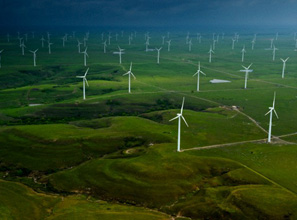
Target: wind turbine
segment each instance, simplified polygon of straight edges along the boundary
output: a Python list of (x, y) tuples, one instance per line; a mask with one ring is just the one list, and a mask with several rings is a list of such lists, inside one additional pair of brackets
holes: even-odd
[(43, 36), (42, 36), (41, 40), (40, 38), (42, 45), (42, 49), (44, 46), (44, 42), (45, 40)]
[(1, 67), (1, 55), (4, 50), (3, 48), (0, 52), (0, 69)]
[(200, 81), (199, 83), (200, 79), (200, 73), (201, 73), (206, 76), (206, 74), (200, 70), (200, 61), (198, 64), (198, 68), (197, 72), (193, 75), (193, 78), (196, 74), (197, 76), (197, 92), (199, 92), (199, 87)]
[(23, 41), (21, 45), (22, 51), (22, 55), (24, 55), (24, 48), (26, 48), (25, 44), (24, 43)]
[(188, 42), (189, 46), (189, 52), (191, 52), (191, 50), (193, 43), (192, 45), (192, 40), (191, 38)]
[(283, 62), (282, 76), (283, 79), (284, 77), (285, 70), (287, 59), (288, 61), (289, 57), (285, 59), (285, 60), (281, 58), (281, 59)]
[(63, 43), (63, 47), (65, 47), (66, 35), (61, 38)]
[(162, 48), (157, 49), (159, 48), (154, 48), (158, 51), (157, 56), (157, 64), (159, 64), (160, 56), (160, 50), (163, 48), (161, 47)]
[(275, 61), (275, 56), (276, 50), (278, 50), (274, 45), (273, 48), (273, 61)]
[(127, 73), (123, 74), (123, 76), (128, 75), (129, 79), (128, 80), (128, 93), (131, 93), (131, 74), (135, 80), (136, 78), (132, 72), (132, 62), (131, 62), (129, 71)]
[(244, 62), (244, 54), (246, 53), (245, 46), (244, 44), (242, 51), (241, 49), (242, 55), (242, 62)]
[(35, 51), (31, 51), (30, 49), (31, 54), (32, 52), (33, 54), (34, 68), (36, 65), (36, 52), (39, 50), (37, 49)]
[(215, 48), (217, 40), (214, 39), (213, 42), (213, 50), (215, 50)]
[(271, 40), (270, 38), (271, 44), (270, 48), (272, 49), (274, 40), (274, 38), (272, 38)]
[(122, 52), (126, 49), (121, 49), (118, 45), (119, 52), (114, 52), (114, 54), (119, 54), (119, 62), (121, 65), (122, 61), (122, 54), (124, 54), (124, 52)]
[(211, 46), (210, 45), (210, 49), (208, 53), (209, 53), (209, 63), (211, 63), (212, 59), (212, 53), (214, 53), (214, 51), (213, 51)]
[(236, 39), (234, 38), (232, 38), (232, 50), (234, 50), (234, 46)]
[(252, 44), (252, 50), (254, 50), (255, 40), (254, 38), (251, 42)]
[(268, 141), (266, 142), (270, 143), (271, 141), (271, 135), (272, 125), (272, 121), (273, 111), (278, 119), (278, 116), (275, 110), (275, 103), (276, 93), (274, 92), (273, 106), (268, 108), (270, 109), (265, 115), (265, 116), (270, 113), (269, 128), (268, 137)]
[(19, 42), (20, 48), (22, 43), (23, 38), (18, 38), (19, 40)]
[(252, 70), (248, 69), (252, 66), (252, 62), (248, 67), (242, 66), (244, 69), (245, 70), (240, 70), (240, 72), (245, 72), (245, 84), (244, 89), (248, 88), (247, 87), (247, 84), (248, 74), (254, 70)]
[(103, 48), (105, 54), (106, 52), (107, 43), (106, 39), (103, 43)]
[(165, 36), (162, 36), (162, 45), (164, 45), (165, 40)]
[(77, 39), (78, 44), (77, 45), (78, 49), (78, 53), (81, 53), (81, 47), (82, 43)]
[(51, 45), (54, 43), (51, 43), (48, 41), (49, 54), (51, 54)]
[(173, 118), (170, 120), (168, 121), (174, 121), (172, 120), (178, 119), (178, 133), (177, 148), (177, 152), (180, 152), (180, 141), (181, 125), (181, 117), (188, 128), (189, 127), (184, 117), (183, 116), (183, 112), (184, 102), (185, 98), (183, 96), (183, 100), (180, 113), (177, 113), (177, 116)]
[(168, 53), (170, 51), (171, 41), (172, 40), (168, 40), (167, 42), (168, 46)]
[(87, 48), (84, 50), (86, 51), (80, 52), (84, 54), (84, 66), (88, 65), (86, 63), (87, 56), (88, 57), (89, 57), (87, 52)]
[(148, 40), (145, 42), (146, 48), (146, 50), (144, 51), (148, 52), (149, 41)]
[(75, 76), (78, 78), (82, 78), (83, 80), (83, 98), (85, 101), (85, 84), (86, 82), (87, 86), (89, 86), (88, 82), (86, 78), (86, 76), (89, 70), (89, 68), (88, 68), (85, 73), (84, 76)]

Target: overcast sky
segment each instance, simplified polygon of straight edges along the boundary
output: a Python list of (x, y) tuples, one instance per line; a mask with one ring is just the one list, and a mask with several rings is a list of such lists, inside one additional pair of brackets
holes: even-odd
[(37, 0), (0, 0), (0, 25), (58, 25), (62, 26), (67, 25), (113, 26), (162, 26), (187, 25), (191, 26), (198, 25), (276, 25), (297, 25), (297, 0), (192, 0)]

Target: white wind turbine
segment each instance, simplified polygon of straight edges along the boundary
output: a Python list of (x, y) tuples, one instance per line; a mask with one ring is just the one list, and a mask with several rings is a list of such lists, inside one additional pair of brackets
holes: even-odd
[(77, 39), (78, 44), (77, 45), (78, 49), (78, 53), (81, 53), (81, 47), (82, 43)]
[(167, 41), (168, 47), (168, 53), (170, 50), (171, 44), (171, 40), (169, 40)]
[(144, 51), (148, 52), (149, 41), (148, 40), (145, 42), (146, 48), (146, 50)]
[(22, 43), (23, 38), (18, 38), (19, 40), (19, 42), (20, 48)]
[(247, 87), (247, 84), (248, 74), (254, 70), (252, 70), (248, 69), (252, 66), (252, 62), (248, 67), (242, 66), (244, 69), (245, 70), (240, 70), (240, 72), (245, 72), (245, 84), (244, 89), (248, 88)]
[(159, 62), (160, 60), (160, 50), (163, 48), (161, 47), (162, 48), (157, 49), (159, 48), (155, 48), (157, 51), (157, 64), (161, 63)]
[(273, 48), (273, 61), (275, 61), (275, 56), (276, 50), (278, 50), (274, 45)]
[(88, 65), (87, 64), (86, 60), (87, 58), (88, 56), (89, 58), (87, 51), (88, 48), (87, 48), (84, 50), (86, 51), (80, 52), (84, 54), (84, 66)]
[(274, 40), (274, 38), (272, 38), (271, 40), (270, 38), (271, 44), (270, 48), (272, 49)]
[(36, 52), (39, 50), (37, 49), (34, 51), (32, 51), (30, 50), (31, 53), (33, 53), (33, 57), (34, 67), (36, 66)]
[(88, 39), (86, 36), (83, 38), (83, 43), (85, 48), (87, 46), (86, 43)]
[(0, 52), (0, 69), (1, 67), (1, 55), (4, 50), (3, 48)]
[(24, 50), (26, 47), (23, 41), (21, 45), (22, 51), (22, 55), (24, 55)]
[(252, 50), (254, 50), (255, 40), (254, 38), (251, 42), (252, 44)]
[(51, 43), (48, 41), (49, 54), (51, 54), (51, 45), (54, 43)]
[(126, 53), (122, 51), (126, 50), (124, 49), (122, 49), (118, 46), (119, 51), (117, 52), (113, 52), (113, 54), (119, 54), (119, 62), (121, 65), (122, 61), (122, 54)]
[(234, 46), (236, 39), (234, 38), (232, 38), (232, 50), (234, 50)]
[(88, 68), (85, 73), (84, 76), (75, 76), (78, 78), (82, 78), (83, 80), (83, 97), (84, 101), (86, 96), (85, 95), (85, 85), (86, 83), (88, 87), (89, 86), (88, 82), (86, 78), (86, 76), (89, 70), (89, 68)]
[(63, 47), (65, 47), (66, 37), (67, 36), (64, 36), (61, 38), (63, 43)]
[(164, 45), (165, 41), (165, 36), (162, 36), (162, 45)]
[(193, 78), (196, 74), (197, 76), (197, 92), (199, 92), (200, 77), (200, 73), (201, 73), (206, 76), (206, 74), (205, 73), (201, 71), (200, 66), (200, 61), (198, 64), (198, 68), (197, 72), (193, 75)]
[(210, 45), (210, 49), (208, 53), (209, 53), (209, 63), (211, 63), (212, 59), (212, 53), (214, 53), (214, 51), (213, 51), (211, 46)]
[(43, 49), (44, 46), (44, 42), (45, 40), (43, 36), (42, 37), (40, 40), (41, 40), (41, 45)]
[(273, 106), (268, 108), (270, 109), (265, 115), (265, 116), (270, 113), (269, 127), (268, 136), (268, 141), (266, 142), (270, 143), (271, 141), (271, 135), (272, 125), (272, 121), (273, 111), (278, 119), (278, 116), (275, 110), (275, 103), (276, 93), (274, 92)]
[(287, 60), (290, 58), (288, 56), (285, 60), (281, 58), (281, 59), (283, 62), (282, 74), (282, 78), (284, 78), (285, 69)]
[(174, 121), (172, 120), (178, 119), (178, 133), (177, 148), (177, 152), (180, 152), (180, 141), (181, 125), (181, 117), (185, 123), (187, 127), (189, 127), (184, 117), (183, 116), (183, 112), (184, 102), (185, 98), (183, 98), (183, 100), (180, 113), (177, 113), (177, 116), (173, 118), (170, 120), (168, 121)]
[(189, 48), (189, 52), (191, 52), (192, 44), (193, 46), (192, 40), (191, 38), (188, 42)]
[(103, 45), (103, 52), (106, 53), (107, 41), (106, 40), (102, 43)]
[(245, 46), (244, 44), (242, 51), (241, 49), (242, 55), (242, 62), (244, 62), (244, 54), (246, 53)]
[(128, 77), (128, 93), (131, 93), (131, 74), (135, 80), (136, 78), (132, 72), (132, 62), (131, 62), (129, 71), (127, 73), (123, 74), (123, 76), (128, 75), (129, 79)]

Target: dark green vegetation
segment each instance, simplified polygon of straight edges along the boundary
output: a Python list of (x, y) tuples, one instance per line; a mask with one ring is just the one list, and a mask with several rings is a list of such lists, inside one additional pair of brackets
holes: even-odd
[[(297, 219), (297, 177), (296, 173), (297, 125), (297, 94), (296, 77), (297, 62), (293, 36), (288, 32), (280, 33), (279, 38), (275, 43), (277, 48), (276, 60), (272, 62), (272, 50), (264, 50), (270, 47), (270, 38), (274, 37), (274, 33), (258, 34), (255, 49), (250, 50), (253, 33), (240, 35), (239, 42), (235, 44), (235, 49), (231, 50), (233, 33), (227, 33), (217, 43), (212, 63), (208, 63), (208, 52), (212, 39), (212, 33), (204, 33), (201, 44), (196, 39), (196, 34), (191, 34), (193, 45), (191, 53), (185, 43), (185, 33), (171, 33), (172, 43), (171, 52), (167, 52), (167, 45), (162, 45), (160, 64), (156, 64), (156, 51), (145, 52), (143, 33), (139, 32), (130, 45), (128, 45), (128, 33), (109, 44), (105, 55), (101, 41), (101, 32), (90, 32), (87, 67), (83, 67), (83, 55), (77, 53), (76, 40), (70, 37), (64, 49), (60, 38), (64, 33), (53, 33), (52, 39), (54, 43), (51, 56), (46, 48), (42, 48), (37, 37), (25, 43), (28, 49), (40, 48), (37, 54), (37, 67), (33, 67), (32, 54), (27, 51), (23, 57), (16, 38), (5, 44), (5, 35), (0, 36), (0, 50), (4, 49), (2, 56), (0, 74), (0, 183), (0, 219), (172, 219), (284, 219)], [(190, 127), (182, 126), (181, 144), (182, 152), (176, 153), (177, 121), (169, 122), (179, 111), (184, 96), (185, 106), (184, 115)], [(279, 136), (270, 144), (266, 143), (268, 124), (268, 116), (264, 116), (272, 102), (276, 90), (276, 110), (280, 119), (273, 118), (272, 134)], [(132, 94), (127, 94), (128, 77), (121, 76), (128, 70), (131, 60), (137, 80), (132, 80)], [(244, 90), (244, 74), (238, 71), (252, 62), (254, 71), (249, 75), (248, 89)], [(163, 33), (151, 32), (150, 48), (161, 47)], [(201, 68), (208, 75), (200, 77), (200, 93), (196, 92), (197, 78), (191, 76), (197, 71), (197, 61), (201, 61)], [(75, 77), (83, 75), (89, 66), (87, 78), (90, 86), (86, 88), (86, 100), (82, 100), (82, 80)], [(111, 53), (117, 50), (117, 44), (126, 49), (122, 65), (118, 65), (118, 56)], [(285, 79), (281, 79), (282, 63), (279, 58), (290, 57), (286, 68)], [(222, 79), (232, 81), (225, 84), (210, 84), (210, 79)], [(241, 61), (241, 49), (245, 43), (247, 51), (244, 64)], [(82, 41), (84, 31), (76, 36)]]

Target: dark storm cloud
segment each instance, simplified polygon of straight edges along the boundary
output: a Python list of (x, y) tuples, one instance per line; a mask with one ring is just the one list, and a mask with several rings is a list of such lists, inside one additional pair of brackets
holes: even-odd
[(0, 24), (5, 24), (40, 25), (44, 24), (63, 25), (167, 25), (196, 23), (213, 24), (231, 23), (238, 24), (246, 23), (251, 24), (262, 22), (265, 24), (275, 23), (282, 24), (297, 24), (297, 18), (296, 14), (297, 8), (297, 0), (212, 0), (208, 1), (202, 0), (115, 0), (88, 0), (84, 1), (80, 0), (61, 0), (57, 1), (49, 0), (1, 0), (0, 18), (1, 18)]

